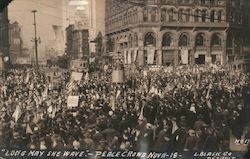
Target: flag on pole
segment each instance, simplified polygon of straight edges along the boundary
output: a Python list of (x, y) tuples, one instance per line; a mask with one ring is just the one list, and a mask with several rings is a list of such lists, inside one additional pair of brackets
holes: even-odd
[(29, 124), (27, 124), (26, 130), (26, 134), (33, 134), (33, 132)]
[(16, 123), (18, 120), (21, 116), (21, 110), (19, 106), (16, 106), (16, 110), (14, 112), (12, 116), (14, 119)]
[(120, 96), (121, 92), (121, 90), (118, 90), (117, 92), (116, 99)]
[(143, 114), (144, 110), (144, 106), (142, 106), (140, 113), (139, 120), (144, 120), (145, 119)]
[(30, 74), (28, 71), (25, 81), (25, 83), (28, 83), (29, 82)]

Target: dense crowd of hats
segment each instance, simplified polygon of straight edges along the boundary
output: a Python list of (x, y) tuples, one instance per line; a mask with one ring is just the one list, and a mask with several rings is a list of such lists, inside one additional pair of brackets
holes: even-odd
[[(132, 149), (140, 151), (159, 150), (165, 151), (170, 150), (206, 150), (210, 151), (229, 150), (230, 130), (236, 138), (240, 139), (247, 123), (246, 118), (246, 109), (244, 105), (245, 89), (249, 84), (249, 76), (243, 73), (224, 70), (207, 69), (179, 68), (168, 70), (148, 71), (146, 75), (142, 70), (134, 71), (124, 83), (117, 84), (113, 83), (110, 77), (105, 71), (97, 74), (93, 73), (80, 81), (71, 81), (70, 71), (62, 71), (59, 81), (50, 80), (42, 71), (38, 73), (30, 69), (20, 69), (7, 70), (0, 86), (0, 103), (1, 107), (0, 136), (0, 143), (2, 147), (38, 149), (77, 149), (100, 150), (127, 150)], [(69, 108), (66, 103), (69, 95), (79, 96), (79, 104), (77, 108)]]

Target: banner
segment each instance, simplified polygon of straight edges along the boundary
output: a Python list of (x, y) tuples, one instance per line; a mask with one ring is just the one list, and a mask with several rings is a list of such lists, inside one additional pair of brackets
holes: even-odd
[(148, 60), (148, 64), (154, 64), (155, 50), (155, 49), (153, 46), (152, 48), (148, 48), (147, 50)]
[(138, 54), (138, 53), (137, 49), (134, 53), (133, 62), (136, 62)]
[(188, 50), (184, 49), (186, 50), (181, 50), (181, 60), (182, 64), (188, 64), (188, 54), (189, 56)]
[(128, 62), (127, 60), (128, 64), (130, 64), (132, 63), (132, 60), (131, 51), (128, 51), (128, 58), (127, 56)]
[(113, 70), (112, 75), (112, 82), (115, 83), (123, 83), (124, 81), (124, 74), (123, 70)]
[(76, 81), (80, 81), (82, 79), (83, 73), (73, 72), (71, 76), (71, 80)]
[(77, 107), (79, 103), (79, 96), (69, 96), (67, 100), (67, 104), (68, 108), (70, 108)]
[(129, 63), (127, 62), (128, 60), (127, 59), (128, 55), (127, 57), (127, 51), (124, 51), (124, 64), (125, 64)]

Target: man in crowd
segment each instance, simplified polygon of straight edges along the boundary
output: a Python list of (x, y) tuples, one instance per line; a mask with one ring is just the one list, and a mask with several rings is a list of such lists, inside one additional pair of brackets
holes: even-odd
[[(118, 84), (112, 83), (111, 75), (106, 72), (99, 76), (90, 73), (88, 78), (76, 81), (70, 80), (70, 72), (66, 71), (62, 73), (59, 80), (55, 81), (42, 72), (35, 72), (31, 69), (19, 69), (9, 70), (0, 86), (0, 113), (1, 117), (0, 126), (1, 146), (17, 148), (44, 149), (52, 148), (57, 149), (65, 148), (72, 149), (92, 149), (99, 150), (124, 149), (122, 150), (133, 149), (140, 151), (149, 151), (153, 149), (164, 150), (206, 150), (217, 151), (226, 149), (225, 143), (229, 140), (229, 135), (222, 133), (231, 129), (236, 138), (241, 138), (243, 129), (246, 125), (243, 88), (249, 84), (249, 76), (243, 73), (224, 70), (181, 68), (166, 71), (162, 70), (149, 72), (145, 76), (140, 70), (133, 72), (133, 82), (129, 78), (123, 83)], [(74, 109), (68, 107), (67, 99), (70, 95), (79, 96), (79, 102), (78, 107)]]

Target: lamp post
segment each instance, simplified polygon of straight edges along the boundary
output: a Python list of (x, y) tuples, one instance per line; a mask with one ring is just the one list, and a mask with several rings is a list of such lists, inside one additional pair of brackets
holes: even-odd
[(35, 65), (37, 73), (39, 68), (38, 63), (38, 40), (37, 35), (36, 20), (36, 14), (37, 10), (32, 10), (32, 12), (34, 16), (34, 25), (33, 23), (34, 27), (34, 31), (35, 35), (34, 34), (35, 38), (34, 36), (35, 50), (35, 56), (36, 60), (35, 63), (36, 67)]

